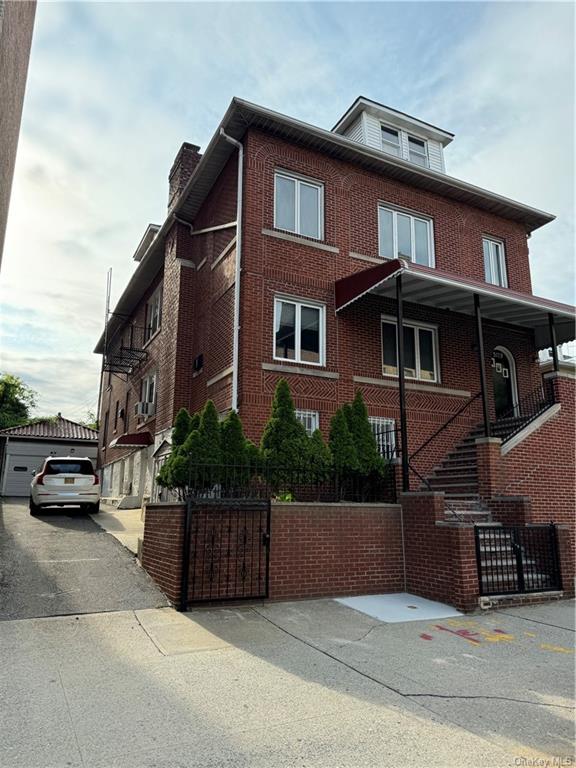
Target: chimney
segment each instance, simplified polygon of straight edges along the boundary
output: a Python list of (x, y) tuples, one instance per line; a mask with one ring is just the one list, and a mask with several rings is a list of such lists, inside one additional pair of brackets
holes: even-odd
[(196, 168), (201, 158), (200, 150), (199, 146), (184, 142), (176, 156), (169, 175), (169, 194), (168, 209), (171, 210), (178, 199), (186, 184)]

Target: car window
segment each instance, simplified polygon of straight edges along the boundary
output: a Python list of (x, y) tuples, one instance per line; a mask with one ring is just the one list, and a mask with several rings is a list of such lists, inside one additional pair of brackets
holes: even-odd
[(79, 461), (69, 460), (64, 461), (61, 460), (57, 461), (51, 461), (46, 464), (46, 474), (51, 475), (66, 473), (89, 475), (94, 474), (93, 465), (88, 461)]

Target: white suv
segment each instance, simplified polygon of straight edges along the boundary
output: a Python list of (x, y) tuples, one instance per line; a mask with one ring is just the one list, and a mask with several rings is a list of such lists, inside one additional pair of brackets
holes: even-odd
[(42, 507), (53, 505), (63, 506), (68, 505), (80, 506), (83, 510), (95, 513), (99, 511), (100, 497), (100, 486), (99, 479), (89, 458), (69, 457), (51, 457), (46, 459), (40, 472), (35, 475), (31, 483), (30, 508), (30, 515), (36, 515)]

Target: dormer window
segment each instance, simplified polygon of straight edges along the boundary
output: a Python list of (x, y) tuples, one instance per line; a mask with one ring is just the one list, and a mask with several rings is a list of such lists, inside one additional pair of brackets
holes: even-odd
[(426, 141), (420, 139), (413, 136), (408, 135), (409, 160), (412, 162), (425, 167), (429, 166)]
[(385, 125), (381, 125), (382, 139), (382, 149), (388, 153), (400, 157), (401, 155), (401, 150), (400, 135), (399, 131)]

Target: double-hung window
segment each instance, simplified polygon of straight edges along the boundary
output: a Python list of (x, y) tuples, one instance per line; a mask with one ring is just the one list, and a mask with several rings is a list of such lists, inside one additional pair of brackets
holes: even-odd
[(156, 396), (156, 373), (144, 377), (141, 382), (141, 394), (140, 396), (141, 402), (146, 403), (154, 404)]
[(162, 289), (160, 286), (146, 304), (145, 327), (145, 343), (154, 336), (161, 326), (162, 298)]
[(310, 437), (319, 427), (319, 414), (317, 411), (297, 410), (295, 412), (296, 418), (301, 422), (305, 429), (308, 436)]
[(325, 348), (325, 306), (298, 300), (276, 298), (274, 309), (274, 359), (318, 365), (324, 365)]
[(394, 419), (379, 417), (369, 417), (369, 421), (380, 455), (384, 458), (391, 459), (396, 457), (396, 444), (395, 423)]
[(483, 240), (483, 250), (484, 260), (485, 278), (487, 282), (496, 285), (507, 287), (506, 265), (505, 258), (504, 245), (502, 241), (484, 237)]
[(274, 206), (274, 224), (275, 228), (288, 231), (296, 234), (320, 240), (323, 239), (323, 222), (324, 218), (323, 187), (321, 183), (283, 172), (275, 172)]
[(401, 140), (399, 131), (385, 125), (381, 125), (382, 144), (382, 148), (384, 152), (400, 157), (401, 155)]
[[(437, 329), (433, 326), (404, 321), (403, 327), (404, 333), (404, 373), (406, 378), (431, 382), (439, 381)], [(398, 376), (397, 333), (397, 324), (394, 318), (382, 317), (382, 362), (384, 375)]]
[(378, 209), (379, 225), (379, 253), (382, 258), (404, 258), (425, 266), (434, 266), (433, 240), (432, 221), (428, 218), (406, 213), (402, 211), (380, 205)]
[(425, 167), (429, 167), (429, 164), (426, 141), (417, 138), (412, 136), (408, 135), (408, 144), (409, 160), (414, 163)]

